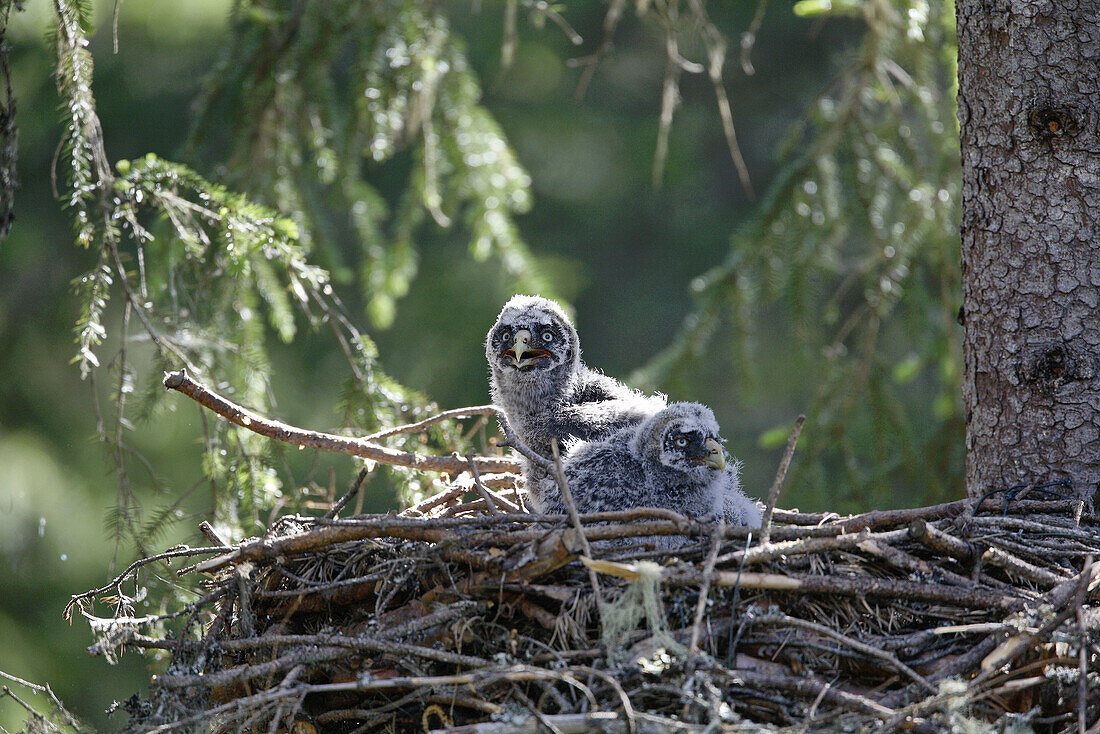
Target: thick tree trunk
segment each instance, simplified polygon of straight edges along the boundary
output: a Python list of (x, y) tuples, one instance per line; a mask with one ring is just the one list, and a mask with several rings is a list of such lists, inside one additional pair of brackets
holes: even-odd
[(1073, 495), (1089, 498), (1100, 485), (1100, 92), (1100, 2), (1096, 0), (957, 0), (959, 55), (959, 113), (963, 172), (962, 211), (963, 322), (965, 327), (963, 392), (967, 413), (967, 489), (971, 496), (1010, 486), (1068, 480)]

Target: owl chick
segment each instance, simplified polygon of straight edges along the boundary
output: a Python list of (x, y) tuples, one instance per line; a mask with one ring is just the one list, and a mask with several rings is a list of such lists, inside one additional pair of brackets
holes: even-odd
[[(575, 328), (558, 303), (541, 297), (517, 295), (506, 303), (486, 339), (486, 354), (490, 370), (490, 383), (493, 402), (502, 409), (509, 427), (526, 446), (546, 458), (551, 456), (551, 441), (556, 438), (561, 445), (578, 440), (599, 440), (624, 427), (635, 425), (665, 407), (665, 398), (646, 396), (587, 366), (582, 362), (579, 338)], [(530, 503), (535, 511), (545, 511), (546, 505), (541, 488), (548, 486), (550, 494), (557, 496), (556, 486), (542, 482), (547, 476), (544, 471), (528, 462), (525, 476)]]
[[(728, 460), (719, 435), (719, 428), (711, 410), (699, 403), (674, 403), (636, 426), (621, 429), (602, 441), (576, 443), (567, 453), (562, 467), (580, 513), (622, 510), (640, 507), (666, 508), (697, 519), (723, 516), (728, 525), (760, 526), (761, 514), (757, 504), (742, 494), (739, 478), (740, 462)], [(687, 542), (684, 536), (665, 536), (656, 540), (660, 547), (676, 547)], [(548, 512), (563, 512), (560, 496), (555, 494), (556, 503), (549, 503)]]

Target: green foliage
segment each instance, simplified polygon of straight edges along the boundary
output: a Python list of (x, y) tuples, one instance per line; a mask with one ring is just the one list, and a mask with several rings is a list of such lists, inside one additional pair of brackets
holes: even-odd
[(95, 108), (95, 101), (92, 90), (93, 60), (87, 47), (88, 7), (84, 2), (65, 2), (61, 0), (56, 4), (58, 19), (56, 34), (57, 66), (55, 74), (58, 88), (65, 100), (66, 129), (61, 148), (63, 157), (66, 161), (68, 191), (62, 200), (72, 209), (77, 245), (88, 248), (96, 241), (100, 226), (95, 219), (95, 207), (103, 185), (109, 178), (109, 168), (103, 147), (102, 132)]
[[(333, 267), (357, 261), (360, 292), (374, 325), (384, 328), (392, 324), (397, 300), (405, 295), (417, 271), (416, 235), (429, 217), (441, 228), (461, 220), (471, 235), (470, 252), (478, 260), (497, 257), (522, 291), (553, 293), (517, 232), (512, 216), (530, 208), (529, 177), (517, 162), (494, 119), (479, 105), (480, 87), (468, 65), (462, 45), (439, 8), (412, 0), (378, 5), (347, 1), (330, 3), (241, 2), (234, 9), (232, 44), (206, 84), (191, 147), (201, 158), (200, 146), (229, 152), (228, 173), (243, 189), (293, 215), (301, 225), (303, 242), (316, 245), (317, 256)], [(406, 177), (406, 193), (392, 207), (379, 192), (377, 181), (395, 175)], [(230, 131), (214, 122), (226, 117), (236, 122)]]
[[(806, 2), (795, 5), (795, 13), (831, 17), (858, 14), (867, 28), (858, 53), (786, 138), (786, 167), (768, 193), (755, 220), (734, 236), (727, 260), (691, 283), (696, 303), (672, 346), (636, 377), (649, 385), (672, 382), (701, 357), (720, 333), (732, 332), (733, 357), (746, 382), (759, 385), (760, 348), (793, 347), (798, 360), (788, 366), (817, 385), (805, 408), (810, 420), (799, 446), (805, 454), (791, 480), (809, 486), (831, 508), (841, 512), (879, 505), (901, 487), (923, 487), (926, 502), (952, 495), (962, 487), (962, 424), (959, 398), (960, 343), (953, 325), (960, 289), (958, 269), (958, 147), (954, 134), (953, 6), (932, 0), (879, 0), (867, 3)], [(762, 446), (781, 446), (787, 430), (781, 426), (762, 435)]]
[[(108, 446), (119, 477), (119, 500), (106, 522), (117, 537), (130, 539), (141, 549), (183, 514), (176, 499), (144, 513), (128, 475), (128, 464), (143, 460), (130, 445), (127, 395), (135, 390), (137, 366), (152, 361), (166, 370), (184, 366), (237, 401), (263, 412), (270, 412), (268, 333), (287, 343), (295, 338), (299, 321), (331, 328), (348, 362), (350, 378), (344, 390), (345, 432), (363, 432), (423, 417), (435, 406), (380, 371), (373, 340), (358, 331), (337, 296), (328, 270), (314, 262), (318, 243), (331, 258), (343, 233), (327, 230), (337, 211), (350, 213), (349, 229), (365, 252), (362, 286), (369, 311), (382, 325), (392, 320), (395, 299), (405, 293), (416, 270), (414, 234), (426, 211), (441, 224), (462, 213), (470, 230), (474, 257), (498, 256), (522, 287), (544, 288), (528, 252), (519, 240), (510, 214), (528, 207), (528, 181), (489, 115), (478, 106), (478, 87), (443, 19), (412, 2), (369, 13), (359, 4), (299, 4), (294, 11), (243, 4), (237, 7), (235, 44), (207, 89), (207, 101), (233, 92), (232, 117), (238, 124), (232, 170), (245, 172), (236, 182), (295, 215), (289, 218), (182, 165), (150, 155), (109, 168), (91, 90), (92, 61), (87, 49), (87, 9), (58, 2), (58, 87), (66, 101), (66, 204), (72, 211), (78, 245), (99, 251), (98, 265), (75, 283), (82, 308), (77, 328), (81, 374), (93, 377), (108, 333), (105, 320), (112, 294), (121, 294), (124, 314), (112, 367), (119, 375), (112, 426), (101, 416), (99, 434)], [(203, 470), (215, 489), (214, 518), (232, 536), (261, 532), (275, 508), (294, 507), (301, 492), (285, 492), (288, 475), (270, 441), (219, 420), (205, 424)], [(416, 136), (420, 139), (409, 197), (397, 208), (392, 238), (381, 234), (386, 205), (361, 174), (360, 155), (385, 161)], [(338, 110), (330, 80), (335, 56), (350, 49), (362, 55), (353, 63), (360, 93)], [(139, 414), (151, 417), (163, 397), (158, 381), (149, 379)], [(464, 446), (461, 436), (436, 431), (426, 440), (455, 449)], [(421, 492), (419, 479), (395, 480), (407, 496)], [(136, 345), (135, 334), (152, 343), (152, 355)], [(327, 32), (342, 27), (344, 35), (334, 44)]]

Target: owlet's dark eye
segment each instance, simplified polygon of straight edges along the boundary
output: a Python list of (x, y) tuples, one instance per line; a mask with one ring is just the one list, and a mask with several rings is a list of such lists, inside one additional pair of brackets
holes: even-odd
[(542, 335), (543, 342), (549, 342), (553, 341), (554, 337), (553, 333), (549, 331), (544, 331)]
[(499, 331), (499, 338), (506, 341), (510, 338), (511, 334), (510, 329), (506, 328)]
[(688, 444), (688, 439), (683, 436), (678, 436), (674, 441), (674, 445), (679, 448), (685, 448)]

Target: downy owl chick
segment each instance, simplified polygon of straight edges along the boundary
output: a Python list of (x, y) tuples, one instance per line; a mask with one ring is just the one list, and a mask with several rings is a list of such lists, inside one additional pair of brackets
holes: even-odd
[[(761, 514), (759, 506), (741, 492), (739, 476), (740, 463), (727, 457), (713, 412), (699, 403), (674, 403), (636, 426), (621, 429), (603, 440), (577, 443), (569, 448), (564, 463), (565, 475), (579, 512), (601, 512), (646, 507), (666, 508), (696, 519), (723, 517), (728, 525), (760, 526)], [(676, 547), (688, 541), (684, 536), (666, 536), (656, 540), (660, 547)], [(555, 501), (548, 504), (547, 512), (564, 512), (559, 495), (553, 495)], [(549, 486), (544, 486), (543, 493), (551, 497)]]
[[(580, 440), (599, 440), (624, 427), (635, 425), (665, 407), (665, 398), (647, 396), (598, 371), (587, 367), (581, 360), (580, 344), (576, 329), (557, 303), (541, 297), (517, 295), (506, 303), (486, 339), (486, 355), (490, 369), (490, 385), (493, 402), (501, 409), (511, 429), (527, 447), (550, 459), (552, 438), (563, 444)], [(528, 465), (525, 474), (530, 504), (535, 511), (544, 511), (547, 504), (542, 492), (547, 475), (540, 468)], [(549, 490), (553, 496), (558, 494), (556, 487)]]

